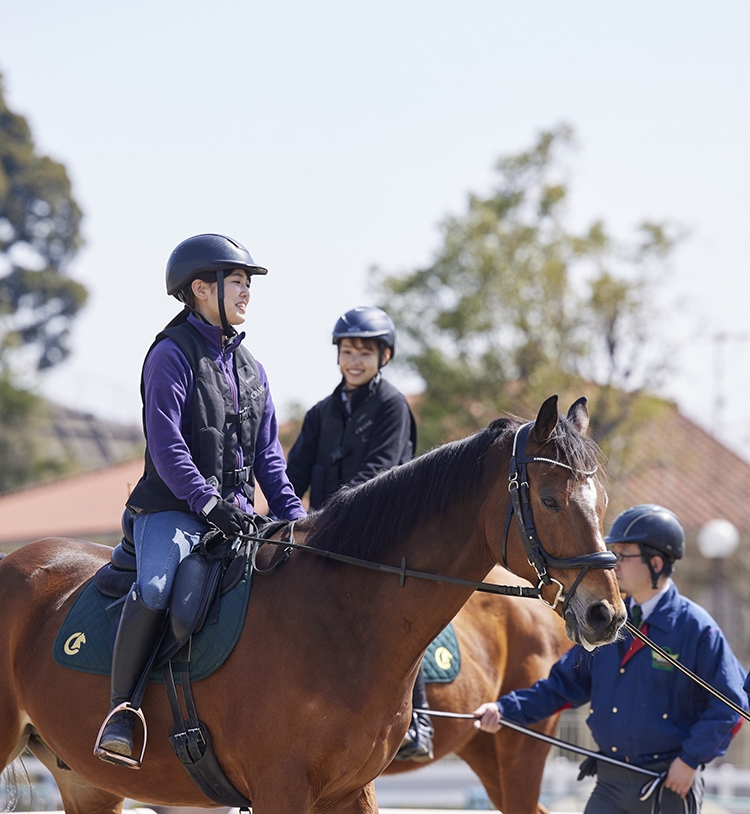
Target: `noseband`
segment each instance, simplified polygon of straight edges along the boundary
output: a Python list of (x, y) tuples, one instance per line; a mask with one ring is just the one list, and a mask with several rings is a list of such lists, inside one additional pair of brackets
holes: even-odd
[[(577, 470), (562, 461), (542, 457), (526, 456), (526, 444), (533, 422), (524, 425), (516, 431), (511, 452), (509, 479), (510, 504), (506, 521), (502, 549), (502, 563), (507, 569), (507, 542), (512, 516), (516, 519), (529, 564), (535, 569), (539, 581), (537, 586), (556, 584), (557, 594), (551, 603), (540, 597), (550, 607), (555, 608), (562, 600), (564, 613), (580, 582), (590, 568), (612, 569), (616, 564), (616, 558), (612, 552), (603, 551), (567, 558), (554, 557), (545, 550), (536, 531), (531, 504), (527, 470), (527, 463), (540, 462), (564, 468), (578, 475), (590, 478), (596, 474), (597, 467), (590, 471)], [(549, 575), (548, 568), (564, 570), (581, 569), (567, 594), (563, 584)]]

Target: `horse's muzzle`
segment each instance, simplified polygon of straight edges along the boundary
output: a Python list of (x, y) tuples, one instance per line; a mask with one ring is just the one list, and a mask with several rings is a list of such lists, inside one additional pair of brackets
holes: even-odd
[(595, 647), (611, 643), (617, 638), (618, 633), (626, 618), (624, 606), (616, 609), (607, 600), (599, 600), (584, 606), (581, 602), (576, 602), (574, 597), (565, 614), (566, 633), (572, 641), (582, 646), (587, 650), (593, 650)]

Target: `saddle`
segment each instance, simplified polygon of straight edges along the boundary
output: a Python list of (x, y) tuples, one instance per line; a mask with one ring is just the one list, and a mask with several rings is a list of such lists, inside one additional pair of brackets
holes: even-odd
[[(245, 574), (253, 546), (244, 540), (236, 547), (217, 530), (206, 532), (195, 550), (182, 560), (176, 574), (171, 594), (168, 614), (169, 624), (151, 667), (158, 668), (175, 655), (193, 635), (201, 630), (207, 619), (216, 619), (220, 597), (235, 587)], [(133, 534), (134, 515), (126, 508), (122, 518), (123, 537), (118, 545), (113, 549), (110, 562), (100, 568), (93, 578), (94, 585), (104, 595), (116, 600), (124, 599), (136, 579), (136, 555)], [(254, 517), (257, 536), (267, 538), (286, 525), (286, 521), (272, 521), (266, 518)]]

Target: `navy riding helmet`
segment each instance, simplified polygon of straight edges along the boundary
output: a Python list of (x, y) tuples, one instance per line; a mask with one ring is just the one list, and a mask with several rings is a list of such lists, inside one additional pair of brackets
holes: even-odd
[(263, 275), (267, 274), (267, 269), (255, 263), (249, 252), (241, 243), (224, 235), (207, 233), (193, 236), (181, 242), (172, 252), (167, 263), (166, 276), (167, 294), (184, 301), (184, 290), (199, 273), (211, 271), (225, 271), (231, 269), (242, 269), (249, 275), (259, 274)]
[(395, 354), (396, 329), (393, 322), (386, 312), (377, 307), (356, 307), (341, 315), (337, 321), (332, 334), (332, 343), (337, 345), (345, 338), (376, 338), (382, 346), (387, 347), (391, 350), (391, 359)]
[(670, 510), (655, 504), (640, 504), (626, 510), (616, 517), (605, 540), (606, 544), (621, 543), (633, 543), (651, 548), (665, 555), (671, 560), (681, 559), (684, 555), (685, 541), (684, 529), (677, 516)]

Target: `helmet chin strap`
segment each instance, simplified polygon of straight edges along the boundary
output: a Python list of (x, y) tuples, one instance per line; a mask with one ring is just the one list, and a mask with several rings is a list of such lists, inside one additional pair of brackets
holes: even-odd
[(224, 269), (220, 269), (216, 271), (217, 279), (217, 288), (218, 308), (221, 322), (222, 332), (227, 338), (234, 336), (236, 332), (233, 327), (229, 325), (227, 320), (224, 302)]
[[(664, 570), (664, 564), (660, 571), (656, 572), (651, 561), (652, 557), (644, 554), (641, 549), (641, 553), (645, 560), (651, 577), (652, 589), (656, 590), (658, 587), (658, 578), (663, 574)], [(664, 561), (662, 558), (662, 564)]]

